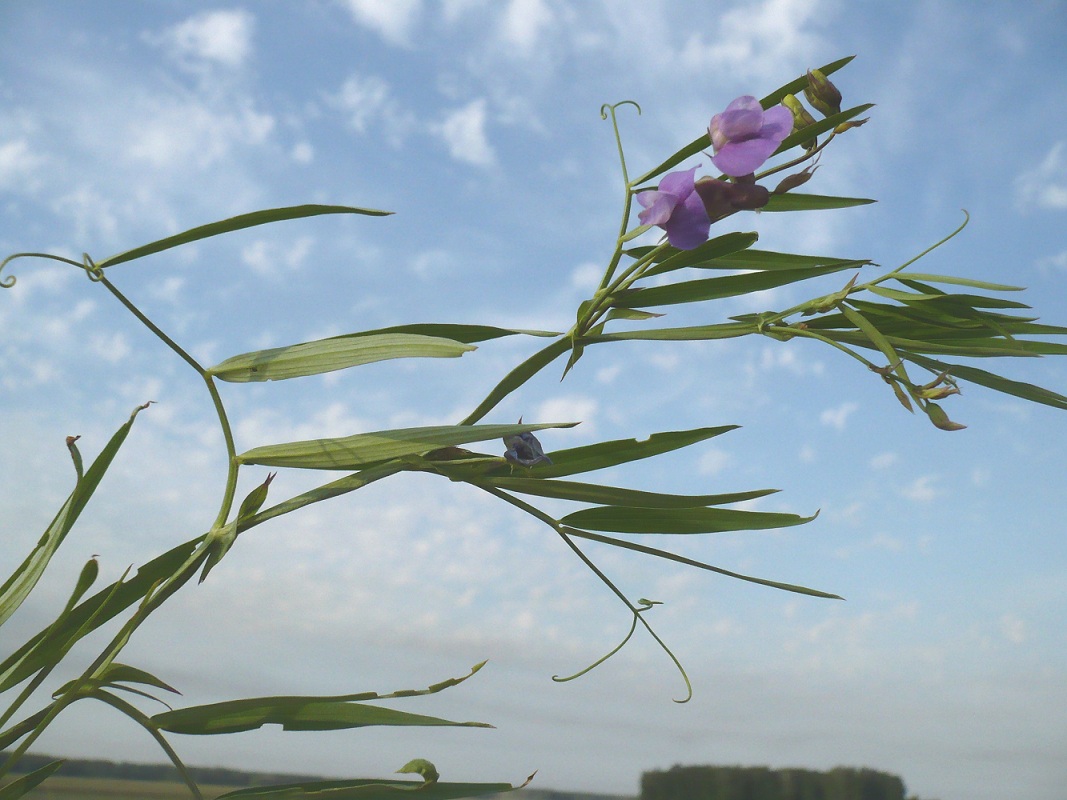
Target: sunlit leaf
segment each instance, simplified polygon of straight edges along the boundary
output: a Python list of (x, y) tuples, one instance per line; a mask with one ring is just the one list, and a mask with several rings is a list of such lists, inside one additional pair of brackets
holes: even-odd
[(674, 341), (691, 341), (734, 338), (755, 333), (757, 326), (749, 322), (733, 322), (710, 325), (623, 331), (584, 338), (587, 343), (632, 340)]
[(811, 521), (815, 516), (806, 517), (785, 513), (760, 512), (715, 508), (690, 508), (672, 509), (605, 506), (580, 510), (564, 517), (559, 521), (564, 524), (588, 530), (631, 533), (691, 534), (778, 528), (802, 524)]
[(842, 264), (866, 266), (872, 262), (865, 260), (845, 259), (833, 257), (794, 254), (749, 249), (722, 256), (714, 261), (699, 265), (703, 268), (715, 268), (745, 270), (789, 270), (806, 269), (825, 265)]
[(97, 267), (104, 268), (126, 262), (199, 240), (255, 226), (288, 220), (330, 214), (352, 214), (374, 216), (386, 216), (393, 213), (381, 210), (334, 205), (307, 204), (303, 205), (269, 209), (252, 212), (189, 229), (181, 233), (152, 242), (96, 262)]
[(897, 274), (895, 279), (903, 281), (908, 279), (913, 280), (929, 282), (960, 285), (992, 291), (1023, 291), (1025, 287), (994, 283), (961, 277), (933, 274), (905, 272)]
[(660, 274), (682, 268), (703, 266), (729, 255), (748, 248), (758, 240), (758, 233), (732, 232), (711, 239), (690, 250), (677, 250), (644, 273), (646, 277)]
[(239, 463), (298, 468), (352, 470), (407, 455), (420, 454), (439, 448), (511, 436), (516, 434), (553, 428), (569, 428), (579, 423), (542, 423), (538, 424), (515, 424), (436, 426), (380, 431), (338, 438), (309, 440), (254, 448), (236, 457)]
[(207, 370), (209, 374), (228, 382), (248, 382), (281, 380), (324, 373), (391, 359), (424, 357), (429, 358), (458, 357), (476, 348), (472, 345), (438, 337), (410, 334), (378, 334), (380, 335), (333, 338), (251, 352), (231, 357)]

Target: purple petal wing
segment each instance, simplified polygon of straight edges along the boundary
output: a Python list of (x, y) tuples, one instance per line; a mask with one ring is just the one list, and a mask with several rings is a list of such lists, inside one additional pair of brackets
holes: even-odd
[(730, 142), (711, 159), (714, 165), (725, 174), (736, 177), (750, 174), (760, 167), (778, 147), (778, 142), (770, 139), (754, 138), (739, 142)]
[(710, 221), (702, 200), (699, 194), (694, 191), (675, 210), (670, 219), (664, 227), (671, 245), (681, 250), (690, 250), (707, 241), (710, 228)]
[(764, 113), (763, 126), (760, 132), (760, 138), (769, 138), (779, 144), (792, 132), (794, 121), (792, 112), (784, 106), (778, 105), (769, 109)]

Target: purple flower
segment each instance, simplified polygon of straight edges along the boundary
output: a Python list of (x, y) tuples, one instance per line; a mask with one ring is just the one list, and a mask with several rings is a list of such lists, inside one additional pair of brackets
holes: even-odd
[(746, 95), (733, 100), (723, 112), (713, 116), (709, 126), (709, 133), (715, 152), (711, 162), (722, 172), (733, 177), (750, 175), (765, 162), (793, 129), (793, 117), (788, 108), (778, 105), (764, 111), (756, 97)]
[(505, 458), (511, 463), (529, 467), (542, 463), (552, 464), (551, 460), (543, 451), (541, 444), (533, 434), (529, 432), (519, 434), (506, 437), (502, 440), (508, 448), (505, 453)]
[(678, 249), (691, 250), (709, 239), (710, 220), (700, 197), (694, 190), (696, 166), (689, 170), (671, 173), (664, 177), (656, 190), (640, 192), (637, 196), (638, 201), (645, 209), (639, 213), (639, 221), (645, 225), (657, 225), (665, 230), (670, 244)]

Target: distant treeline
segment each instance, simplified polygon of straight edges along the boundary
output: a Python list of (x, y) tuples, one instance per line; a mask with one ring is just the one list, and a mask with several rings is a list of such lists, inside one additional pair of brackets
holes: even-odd
[[(144, 764), (92, 759), (66, 759), (56, 774), (71, 777), (173, 782), (181, 780), (176, 768), (168, 763)], [(320, 776), (242, 771), (218, 767), (191, 767), (190, 772), (198, 783), (209, 785), (250, 787), (282, 783), (295, 783), (324, 779)], [(20, 759), (15, 770), (23, 773), (32, 771), (54, 761), (60, 757), (38, 754), (27, 754)], [(0, 763), (10, 754), (4, 751), (0, 756)]]
[(649, 771), (642, 774), (640, 800), (905, 800), (905, 785), (898, 776), (874, 770), (839, 767), (826, 772), (797, 769), (773, 769), (765, 767), (719, 766), (675, 766), (665, 771)]

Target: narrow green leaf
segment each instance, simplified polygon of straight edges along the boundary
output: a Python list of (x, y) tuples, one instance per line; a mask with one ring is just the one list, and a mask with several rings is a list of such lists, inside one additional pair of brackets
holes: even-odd
[(668, 509), (613, 506), (604, 506), (577, 511), (564, 517), (559, 522), (569, 526), (590, 530), (626, 533), (691, 534), (778, 528), (802, 524), (811, 521), (816, 516), (805, 517), (784, 513), (758, 512), (716, 508), (696, 508)]
[(562, 337), (531, 356), (509, 372), (493, 389), (474, 411), (463, 420), (462, 424), (471, 425), (479, 421), (503, 399), (522, 385), (538, 372), (563, 354), (571, 350), (570, 338)]
[(686, 281), (661, 286), (637, 289), (616, 296), (611, 304), (617, 307), (628, 308), (656, 306), (703, 301), (738, 296), (777, 287), (861, 266), (866, 262), (845, 261), (807, 269), (768, 271)]
[(0, 789), (0, 800), (16, 800), (27, 795), (55, 772), (65, 762), (62, 760), (56, 760), (17, 778)]
[(512, 436), (521, 433), (554, 428), (570, 428), (579, 423), (543, 423), (539, 424), (511, 424), (434, 426), (381, 431), (338, 438), (302, 441), (254, 448), (236, 457), (239, 463), (314, 469), (354, 470), (384, 461), (409, 455), (426, 453), (439, 448)]
[[(735, 425), (728, 425), (677, 431), (656, 433), (643, 440), (631, 439), (614, 440), (570, 449), (551, 451), (552, 465), (542, 464), (529, 469), (529, 475), (540, 477), (560, 477), (598, 470), (674, 451), (725, 433), (740, 427)], [(506, 475), (512, 470), (506, 466), (488, 473), (489, 478)]]
[(887, 359), (888, 364), (892, 366), (896, 365), (900, 359), (898, 354), (883, 334), (868, 320), (861, 313), (850, 307), (842, 304), (841, 310), (845, 317), (867, 336), (874, 346), (878, 348)]
[(391, 359), (423, 357), (435, 358), (458, 357), (477, 348), (472, 345), (448, 339), (414, 334), (380, 334), (325, 339), (283, 347), (251, 352), (231, 357), (208, 369), (208, 373), (227, 382), (251, 382), (281, 380), (324, 373)]
[(772, 195), (769, 202), (761, 210), (767, 212), (779, 212), (838, 209), (852, 207), (874, 203), (874, 199), (829, 196), (795, 193)]
[(553, 337), (563, 335), (559, 332), (528, 329), (515, 329), (484, 325), (447, 323), (416, 323), (350, 333), (331, 338), (342, 339), (360, 336), (374, 336), (382, 334), (409, 334), (449, 339), (467, 344), (516, 335), (540, 337)]
[(175, 574), (191, 555), (203, 537), (199, 537), (175, 547), (142, 566), (133, 578), (115, 582), (80, 603), (60, 620), (39, 632), (0, 664), (0, 692), (10, 689), (40, 669), (54, 663), (80, 639), (138, 602), (157, 583)]
[(758, 240), (758, 233), (731, 232), (711, 239), (690, 250), (678, 250), (661, 261), (655, 266), (645, 272), (643, 277), (652, 276), (687, 267), (700, 267), (729, 255), (745, 250)]
[(157, 677), (146, 671), (129, 665), (112, 662), (100, 676), (100, 680), (104, 683), (134, 683), (146, 685), (161, 689), (176, 694), (181, 694), (178, 690)]
[(651, 329), (624, 331), (583, 338), (588, 343), (631, 340), (674, 341), (692, 341), (734, 338), (758, 332), (756, 325), (748, 321), (698, 326)]
[(161, 730), (188, 735), (208, 735), (240, 732), (256, 729), (268, 724), (282, 725), (283, 730), (298, 731), (313, 731), (336, 730), (372, 726), (425, 726), (492, 727), (484, 722), (459, 722), (355, 702), (331, 701), (318, 701), (313, 698), (289, 698), (280, 697), (230, 701), (169, 711), (153, 716), (152, 720)]
[(715, 268), (745, 270), (796, 270), (834, 264), (848, 264), (866, 266), (872, 263), (868, 260), (845, 259), (833, 257), (803, 255), (748, 249), (720, 257), (713, 262), (697, 265), (702, 268)]
[(618, 320), (637, 321), (645, 321), (651, 319), (662, 317), (664, 315), (655, 313), (643, 311), (636, 309), (626, 309), (613, 308), (609, 312), (604, 321)]
[(0, 626), (8, 619), (22, 603), (36, 585), (52, 557), (69, 532), (99, 484), (129, 432), (138, 413), (145, 408), (146, 404), (135, 409), (127, 420), (111, 438), (89, 468), (76, 483), (75, 487), (32, 551), (0, 588)]
[(505, 783), (447, 783), (438, 781), (431, 784), (420, 781), (362, 779), (338, 781), (319, 781), (249, 788), (226, 793), (219, 796), (216, 800), (414, 800), (454, 800), (461, 798), (500, 794), (521, 788)]
[(1012, 380), (978, 368), (947, 363), (915, 354), (907, 355), (909, 361), (937, 372), (946, 372), (954, 377), (964, 380), (1010, 395), (1034, 402), (1061, 409), (1067, 409), (1067, 396), (1029, 383)]
[(362, 208), (334, 205), (307, 204), (303, 205), (269, 209), (252, 212), (196, 227), (185, 231), (112, 256), (95, 263), (102, 269), (199, 240), (251, 227), (287, 220), (330, 214), (355, 214), (373, 216), (387, 216), (393, 212)]
[(543, 497), (618, 506), (657, 508), (687, 508), (729, 504), (758, 498), (780, 491), (775, 489), (768, 489), (729, 493), (702, 495), (682, 495), (666, 494), (576, 482), (515, 477), (501, 477), (487, 480), (490, 484), (504, 490)]
[(599, 534), (568, 527), (565, 531), (574, 536), (661, 558), (744, 581), (790, 592), (828, 599), (844, 599), (838, 595), (797, 585), (759, 578), (730, 571), (666, 551), (633, 542), (617, 539)]
[(895, 279), (903, 281), (910, 280), (960, 285), (992, 291), (1023, 291), (1025, 287), (987, 282), (979, 280), (960, 277), (934, 274), (905, 272), (896, 274)]

